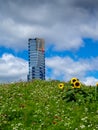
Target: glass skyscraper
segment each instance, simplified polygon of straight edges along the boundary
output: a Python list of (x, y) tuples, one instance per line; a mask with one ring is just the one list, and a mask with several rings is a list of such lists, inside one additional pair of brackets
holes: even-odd
[(45, 51), (44, 46), (45, 44), (44, 39), (36, 38), (34, 39), (28, 39), (28, 55), (29, 59), (28, 57), (29, 63), (29, 68), (28, 81), (29, 81), (33, 79), (40, 79), (45, 80)]

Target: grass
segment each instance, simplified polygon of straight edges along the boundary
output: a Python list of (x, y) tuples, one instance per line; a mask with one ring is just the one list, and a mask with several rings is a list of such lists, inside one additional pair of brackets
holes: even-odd
[(0, 85), (0, 130), (98, 130), (98, 98), (97, 96), (95, 101), (95, 87), (89, 87), (84, 85), (83, 84), (81, 89), (72, 89), (69, 83), (64, 83), (64, 89), (62, 89), (62, 90), (58, 88), (58, 83), (59, 85), (60, 81), (48, 81), (34, 80), (36, 81), (28, 82), (24, 82), (8, 84)]

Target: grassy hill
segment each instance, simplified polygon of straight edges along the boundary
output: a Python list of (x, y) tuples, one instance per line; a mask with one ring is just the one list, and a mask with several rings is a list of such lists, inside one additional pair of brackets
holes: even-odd
[(82, 85), (82, 87), (77, 89), (73, 89), (70, 84), (71, 83), (63, 83), (64, 85), (64, 89), (59, 89), (58, 84), (59, 86), (60, 81), (46, 81), (34, 80), (36, 81), (28, 82), (29, 83), (24, 82), (1, 85), (0, 86), (0, 130), (98, 130), (98, 97), (95, 97), (95, 87), (88, 87), (84, 85)]

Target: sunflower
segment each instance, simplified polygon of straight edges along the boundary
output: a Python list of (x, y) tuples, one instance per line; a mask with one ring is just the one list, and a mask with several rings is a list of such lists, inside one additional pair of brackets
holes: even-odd
[(74, 78), (71, 79), (71, 84), (75, 84), (73, 83), (80, 80), (78, 79), (74, 77)]
[(97, 88), (98, 86), (98, 81), (96, 84)]
[(65, 84), (61, 83), (58, 85), (59, 89), (64, 89), (64, 85)]
[(81, 83), (79, 81), (75, 81), (73, 85), (74, 85), (73, 88), (80, 88), (81, 87)]

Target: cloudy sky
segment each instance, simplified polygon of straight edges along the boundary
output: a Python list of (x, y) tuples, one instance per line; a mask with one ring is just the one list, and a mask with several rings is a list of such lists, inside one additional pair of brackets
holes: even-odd
[(98, 22), (98, 0), (51, 0), (53, 1), (45, 0), (0, 0), (0, 83), (6, 82), (10, 82), (22, 80), (26, 80), (27, 75), (28, 71), (28, 54), (27, 49), (28, 38), (40, 37), (45, 39), (46, 61), (46, 79), (59, 79), (64, 81), (68, 81), (73, 77), (78, 77), (83, 83), (91, 85), (95, 84), (98, 80)]

